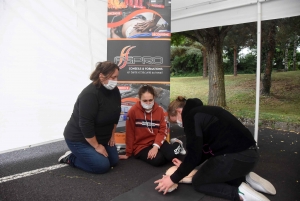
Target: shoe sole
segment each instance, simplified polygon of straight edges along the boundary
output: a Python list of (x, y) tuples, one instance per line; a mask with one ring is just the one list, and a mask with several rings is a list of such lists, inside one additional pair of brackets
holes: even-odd
[(246, 180), (249, 185), (256, 190), (261, 192), (269, 194), (274, 195), (276, 194), (276, 190), (274, 186), (268, 181), (265, 179), (264, 179), (255, 173), (254, 172), (250, 172), (246, 177)]
[(245, 200), (254, 201), (270, 201), (269, 199), (262, 194), (256, 191), (250, 186), (243, 182), (242, 183), (239, 188), (239, 191), (243, 193), (245, 198), (247, 199)]
[(58, 159), (58, 162), (60, 162), (60, 160), (69, 155), (73, 152), (70, 151), (67, 151), (65, 154)]

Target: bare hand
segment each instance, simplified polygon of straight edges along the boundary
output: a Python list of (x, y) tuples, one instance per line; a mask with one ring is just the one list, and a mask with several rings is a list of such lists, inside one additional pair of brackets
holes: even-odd
[(158, 185), (155, 189), (156, 190), (158, 190), (158, 192), (162, 192), (163, 190), (164, 194), (163, 192), (164, 196), (168, 191), (170, 187), (174, 184), (170, 178), (170, 176), (163, 175), (162, 179), (160, 179), (154, 182), (155, 183), (159, 184)]
[(148, 153), (148, 155), (147, 159), (152, 159), (156, 157), (158, 151), (158, 147), (154, 146), (153, 147)]
[(182, 161), (178, 160), (180, 159), (174, 158), (172, 161), (175, 166), (179, 167), (181, 165)]
[(109, 146), (114, 146), (115, 144), (115, 140), (114, 135), (113, 133), (108, 143)]
[(126, 155), (119, 155), (119, 159), (127, 159), (130, 158)]
[(104, 146), (100, 144), (98, 144), (98, 145), (95, 149), (96, 151), (106, 157), (108, 157), (108, 154)]
[(134, 28), (138, 31), (144, 32), (145, 31), (154, 31), (150, 29), (156, 26), (156, 24), (153, 20), (149, 20), (144, 22), (138, 23), (132, 28)]

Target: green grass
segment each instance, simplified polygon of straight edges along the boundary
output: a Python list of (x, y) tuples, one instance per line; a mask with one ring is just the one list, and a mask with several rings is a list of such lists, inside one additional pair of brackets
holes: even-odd
[[(293, 123), (300, 124), (300, 71), (292, 71), (288, 72), (272, 72), (272, 84), (270, 96), (261, 96), (260, 101), (260, 114), (259, 119), (263, 120)], [(255, 119), (256, 83), (256, 74), (241, 74), (235, 77), (232, 75), (225, 75), (225, 79), (226, 101), (227, 105), (225, 109), (227, 109), (237, 117)], [(198, 77), (171, 77), (171, 86), (170, 84), (171, 101), (175, 99), (179, 95), (181, 95), (190, 98), (196, 97), (201, 99), (206, 105), (208, 101), (208, 78)]]

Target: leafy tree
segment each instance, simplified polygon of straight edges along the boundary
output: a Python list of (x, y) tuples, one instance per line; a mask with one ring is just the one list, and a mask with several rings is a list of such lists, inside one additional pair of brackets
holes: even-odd
[(201, 43), (205, 48), (207, 52), (208, 65), (209, 73), (209, 92), (208, 103), (209, 105), (226, 106), (225, 92), (224, 73), (224, 69), (222, 65), (222, 61), (223, 43), (226, 35), (231, 27), (227, 26), (217, 27), (209, 28), (205, 29), (182, 32), (183, 35), (193, 40)]
[(264, 75), (262, 81), (263, 87), (262, 85), (261, 94), (264, 95), (270, 95), (271, 83), (271, 75), (273, 66), (273, 62), (275, 50), (276, 43), (275, 39), (276, 35), (276, 30), (277, 20), (273, 20), (264, 22), (263, 21), (264, 25), (263, 29), (267, 29), (267, 34), (266, 39), (267, 43), (265, 45), (267, 49), (267, 54), (266, 65)]
[(224, 41), (224, 48), (222, 49), (226, 50), (226, 52), (230, 62), (228, 63), (232, 65), (233, 69), (234, 76), (238, 76), (237, 75), (238, 53), (245, 45), (248, 40), (252, 38), (249, 29), (252, 27), (247, 24), (241, 24), (233, 26), (232, 27), (227, 34)]

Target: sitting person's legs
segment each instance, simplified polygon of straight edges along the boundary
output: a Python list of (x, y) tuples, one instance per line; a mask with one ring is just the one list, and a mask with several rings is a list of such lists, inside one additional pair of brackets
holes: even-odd
[(148, 147), (147, 147), (142, 150), (135, 156), (136, 158), (144, 161), (154, 166), (160, 166), (166, 164), (167, 160), (166, 159), (163, 155), (159, 149), (156, 156), (156, 157), (152, 159), (148, 158), (148, 154), (149, 152), (152, 148), (152, 146)]
[[(71, 166), (76, 167), (88, 172), (99, 174), (105, 173), (109, 171), (111, 166), (110, 163), (109, 157), (106, 157), (96, 151), (92, 146), (87, 143), (83, 142), (74, 142), (67, 140), (66, 141), (68, 146), (72, 153), (69, 157), (69, 163)], [(110, 153), (107, 150), (108, 154)]]
[(182, 147), (179, 142), (174, 142), (173, 144), (169, 144), (169, 143), (165, 141), (161, 146), (159, 150), (163, 155), (166, 159), (168, 161), (172, 161), (172, 159), (177, 158), (180, 153), (182, 149), (181, 147)]

